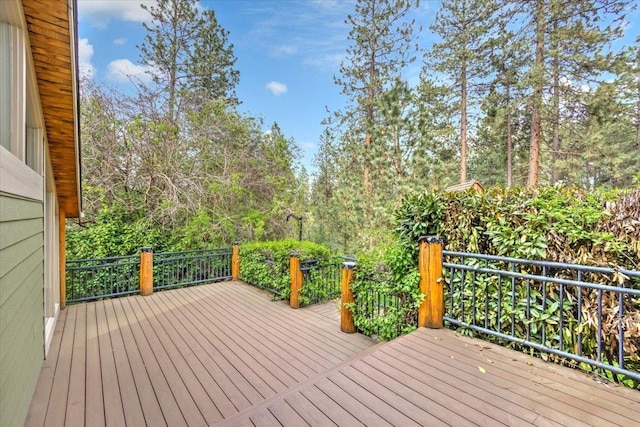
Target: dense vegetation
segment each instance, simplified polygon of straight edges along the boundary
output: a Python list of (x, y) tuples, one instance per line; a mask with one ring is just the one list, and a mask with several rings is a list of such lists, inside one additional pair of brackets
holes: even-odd
[[(511, 189), (496, 189), (484, 192), (428, 192), (407, 197), (396, 213), (396, 245), (372, 258), (364, 257), (356, 267), (354, 289), (356, 300), (367, 301), (372, 298), (372, 291), (395, 298), (373, 318), (366, 304), (353, 304), (355, 322), (362, 331), (375, 334), (384, 339), (390, 339), (415, 328), (421, 296), (418, 289), (417, 258), (419, 236), (435, 235), (444, 237), (446, 249), (450, 250), (636, 270), (640, 270), (640, 189), (624, 192), (587, 192), (578, 188), (551, 187), (533, 190)], [(565, 323), (562, 332), (566, 348), (577, 348), (577, 333), (582, 334), (582, 353), (596, 358), (598, 317), (597, 290), (582, 289), (582, 306), (577, 306), (577, 288), (547, 284), (543, 291), (540, 283), (530, 288), (527, 280), (516, 283), (516, 308), (510, 308), (511, 282), (502, 284), (492, 277), (457, 274), (446, 279), (463, 287), (467, 296), (478, 294), (477, 303), (478, 323), (486, 319), (488, 327), (498, 331), (508, 325), (512, 315), (519, 322), (514, 335), (525, 339), (525, 326), (533, 338), (548, 344), (558, 340), (558, 317), (563, 317)], [(623, 308), (624, 340), (623, 347), (627, 369), (640, 370), (640, 300), (628, 297)], [(603, 359), (610, 361), (617, 360), (619, 295), (612, 292), (602, 292)], [(609, 285), (623, 284), (640, 290), (640, 282), (620, 274), (610, 275), (584, 273), (582, 280)], [(451, 315), (468, 316), (473, 307), (471, 301), (466, 302), (466, 315), (460, 311), (460, 293), (456, 296)], [(553, 277), (576, 280), (575, 272), (560, 270), (553, 272)], [(498, 304), (496, 297), (501, 285), (504, 300)], [(491, 297), (491, 303), (485, 309), (485, 294)], [(533, 318), (527, 321), (527, 310)], [(507, 268), (504, 264), (490, 267)], [(546, 303), (541, 303), (544, 292)], [(540, 274), (534, 269), (528, 273)], [(579, 310), (582, 321), (577, 320)]]
[(121, 93), (90, 81), (83, 81), (81, 88), (81, 115), (84, 219), (69, 230), (69, 258), (75, 258), (133, 254), (142, 246), (152, 246), (158, 251), (202, 248), (229, 245), (236, 240), (259, 240), (281, 237), (292, 229), (293, 224), (286, 222), (286, 214), (299, 204), (309, 179), (298, 161), (298, 148), (274, 123), (266, 134), (260, 119), (238, 113), (235, 89), (239, 76), (227, 32), (218, 24), (213, 10), (203, 8), (189, 0), (159, 0), (157, 4), (146, 6), (153, 20), (144, 26), (148, 33), (140, 47), (140, 61), (150, 66), (151, 80), (133, 80), (135, 93)]
[[(228, 32), (218, 24), (214, 10), (187, 0), (162, 0), (146, 7), (153, 19), (144, 25), (147, 34), (140, 46), (140, 62), (149, 66), (151, 80), (131, 80), (137, 91), (123, 94), (97, 82), (84, 81), (81, 88), (83, 184), (83, 209), (87, 217), (69, 230), (70, 258), (135, 253), (140, 246), (153, 246), (159, 251), (229, 245), (233, 241), (269, 240), (294, 235), (296, 223), (285, 221), (288, 212), (304, 217), (305, 238), (331, 246), (336, 252), (351, 253), (392, 242), (393, 214), (407, 194), (440, 189), (473, 177), (487, 187), (533, 187), (558, 183), (586, 188), (623, 188), (639, 184), (640, 163), (639, 45), (624, 46), (619, 40), (629, 30), (627, 14), (636, 6), (629, 0), (541, 0), (531, 1), (443, 0), (430, 29), (419, 26), (426, 9), (416, 0), (358, 0), (344, 23), (351, 29), (346, 57), (335, 79), (348, 101), (345, 107), (328, 115), (311, 178), (300, 164), (297, 145), (275, 125), (265, 134), (260, 118), (239, 114), (235, 88), (240, 78)], [(419, 78), (409, 78), (416, 69), (422, 69)], [(422, 44), (436, 37), (435, 44)]]
[[(339, 257), (332, 253), (328, 247), (306, 241), (297, 241), (290, 239), (282, 239), (284, 240), (251, 243), (240, 246), (240, 256), (241, 262), (240, 279), (253, 285), (270, 291), (280, 298), (289, 299), (291, 292), (290, 257), (295, 255), (302, 261), (315, 260), (320, 268), (339, 263)], [(310, 295), (317, 294), (318, 289), (323, 287), (320, 283), (316, 283), (312, 280), (308, 280), (303, 285), (300, 297), (301, 304), (308, 304)]]
[[(432, 26), (422, 29), (420, 23), (426, 8), (437, 7), (433, 2), (360, 0), (346, 22), (352, 28), (346, 58), (336, 80), (349, 102), (344, 109), (332, 112), (321, 140), (312, 187), (312, 238), (344, 249), (384, 245), (389, 237), (386, 231), (393, 227), (393, 213), (405, 195), (428, 190), (441, 190), (474, 177), (486, 187), (539, 187), (559, 183), (587, 188), (623, 188), (640, 184), (640, 127), (639, 54), (637, 33), (630, 37), (627, 14), (638, 5), (626, 0), (442, 0)], [(624, 47), (619, 41), (626, 31), (627, 40), (636, 38), (636, 42)], [(416, 69), (422, 69), (419, 78), (413, 78)]]

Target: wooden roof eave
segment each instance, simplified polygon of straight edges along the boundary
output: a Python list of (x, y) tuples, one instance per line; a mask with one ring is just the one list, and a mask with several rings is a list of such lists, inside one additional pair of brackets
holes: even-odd
[(49, 150), (60, 208), (64, 210), (66, 217), (79, 217), (81, 209), (80, 146), (79, 123), (76, 27), (77, 6), (75, 0), (22, 0), (38, 87), (46, 131)]

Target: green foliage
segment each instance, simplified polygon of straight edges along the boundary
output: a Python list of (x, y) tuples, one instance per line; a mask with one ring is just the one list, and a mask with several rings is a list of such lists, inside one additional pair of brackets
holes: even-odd
[(616, 221), (609, 221), (608, 206), (615, 206), (615, 202), (639, 193), (633, 190), (628, 197), (625, 193), (587, 192), (578, 188), (568, 188), (556, 186), (534, 190), (514, 189), (509, 190), (496, 188), (484, 192), (426, 193), (409, 196), (396, 214), (397, 225), (395, 232), (403, 241), (414, 242), (422, 235), (444, 236), (448, 250), (454, 250), (534, 259), (605, 266), (624, 266), (636, 270), (640, 265), (640, 255), (635, 248), (636, 241), (630, 237), (620, 239), (613, 233)]
[(240, 273), (240, 279), (255, 286), (269, 290), (283, 299), (288, 299), (290, 295), (290, 287), (291, 283), (289, 266), (291, 254), (297, 255), (301, 261), (315, 259), (323, 263), (334, 259), (329, 248), (307, 241), (299, 241), (291, 239), (243, 244), (239, 248), (241, 268)]
[(417, 327), (417, 310), (424, 297), (419, 288), (419, 274), (416, 261), (411, 250), (398, 242), (392, 246), (383, 254), (365, 254), (358, 257), (358, 261), (354, 273), (354, 280), (351, 286), (355, 302), (348, 305), (353, 314), (356, 327), (363, 333), (367, 335), (374, 335), (383, 340), (391, 340), (399, 335), (410, 332)]
[[(414, 243), (423, 235), (444, 236), (448, 250), (590, 265), (638, 270), (640, 266), (640, 224), (637, 219), (640, 211), (640, 189), (624, 192), (587, 192), (581, 189), (555, 186), (536, 190), (494, 189), (485, 192), (425, 193), (407, 198), (396, 214), (398, 223), (396, 232), (408, 251), (415, 255), (417, 248)], [(597, 305), (597, 290), (572, 287), (522, 279), (500, 280), (495, 276), (474, 272), (444, 272), (449, 285), (446, 289), (449, 315), (464, 322), (478, 325), (557, 348), (562, 334), (563, 348), (577, 352), (579, 333), (582, 338), (582, 354), (593, 359), (597, 357), (597, 325), (601, 323), (604, 330), (602, 359), (614, 364), (617, 359), (619, 297), (615, 292), (602, 291), (602, 306)], [(631, 326), (625, 329), (624, 353), (627, 369), (640, 370), (638, 355), (640, 328)], [(593, 283), (624, 285), (639, 288), (640, 283), (618, 274), (608, 275), (584, 272), (581, 279)], [(640, 325), (640, 300), (625, 298), (622, 323), (628, 325)], [(465, 264), (475, 267), (508, 270), (514, 266), (502, 262), (465, 259)], [(545, 273), (551, 277), (576, 280), (575, 271), (549, 268)], [(519, 266), (519, 273), (541, 274), (541, 267)], [(632, 385), (629, 380), (612, 378)], [(562, 361), (554, 356), (545, 356), (552, 359)], [(523, 346), (508, 344), (524, 350)], [(459, 259), (450, 262), (460, 263)]]

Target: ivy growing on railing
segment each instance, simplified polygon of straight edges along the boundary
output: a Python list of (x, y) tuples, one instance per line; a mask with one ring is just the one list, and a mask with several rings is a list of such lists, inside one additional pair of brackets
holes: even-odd
[(419, 273), (411, 251), (400, 245), (389, 248), (383, 255), (364, 255), (360, 256), (354, 272), (354, 281), (351, 286), (355, 302), (347, 305), (354, 315), (354, 321), (359, 331), (366, 335), (375, 336), (379, 339), (388, 340), (416, 329), (418, 308), (424, 297), (419, 288)]
[(290, 283), (289, 260), (292, 253), (296, 254), (302, 261), (315, 259), (322, 263), (330, 262), (336, 258), (331, 253), (330, 249), (325, 246), (306, 241), (299, 241), (291, 239), (284, 239), (277, 241), (259, 242), (244, 244), (239, 247), (241, 264), (240, 273), (240, 280), (271, 292), (277, 297), (284, 299), (288, 299), (290, 295)]

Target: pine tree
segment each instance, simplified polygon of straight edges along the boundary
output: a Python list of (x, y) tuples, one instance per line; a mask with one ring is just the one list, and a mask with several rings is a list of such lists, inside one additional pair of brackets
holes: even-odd
[(488, 52), (488, 37), (495, 27), (497, 6), (493, 1), (481, 0), (444, 0), (436, 16), (436, 20), (430, 29), (440, 36), (441, 41), (434, 44), (432, 49), (425, 58), (427, 67), (446, 75), (459, 102), (460, 120), (460, 183), (467, 182), (467, 155), (469, 127), (468, 122), (468, 113), (472, 96), (470, 90), (477, 90), (481, 82), (486, 76), (487, 65), (483, 60)]
[(143, 43), (139, 46), (142, 63), (152, 68), (153, 81), (167, 92), (167, 114), (171, 122), (176, 122), (177, 112), (183, 99), (195, 101), (189, 105), (197, 105), (204, 100), (218, 100), (223, 99), (232, 104), (237, 103), (234, 90), (239, 78), (239, 72), (233, 68), (235, 61), (232, 45), (228, 44), (227, 32), (220, 27), (212, 10), (201, 11), (196, 2), (189, 0), (159, 0), (156, 5), (141, 5), (151, 16), (151, 22), (142, 24), (147, 32)]
[[(376, 167), (376, 154), (382, 151), (376, 146), (380, 143), (372, 138), (379, 120), (378, 100), (385, 93), (385, 89), (405, 66), (416, 59), (412, 54), (413, 44), (413, 21), (407, 21), (407, 14), (418, 4), (417, 0), (358, 0), (355, 6), (355, 14), (347, 17), (346, 23), (351, 26), (349, 37), (351, 44), (347, 49), (347, 58), (340, 67), (340, 75), (334, 79), (337, 84), (342, 87), (342, 93), (349, 97), (350, 103), (346, 110), (338, 113), (338, 119), (350, 127), (350, 133), (344, 143), (360, 152), (354, 156), (362, 163), (362, 185), (364, 196), (363, 212), (366, 224), (371, 228), (374, 214), (375, 182), (380, 169)], [(361, 134), (362, 142), (354, 145), (353, 135)]]

